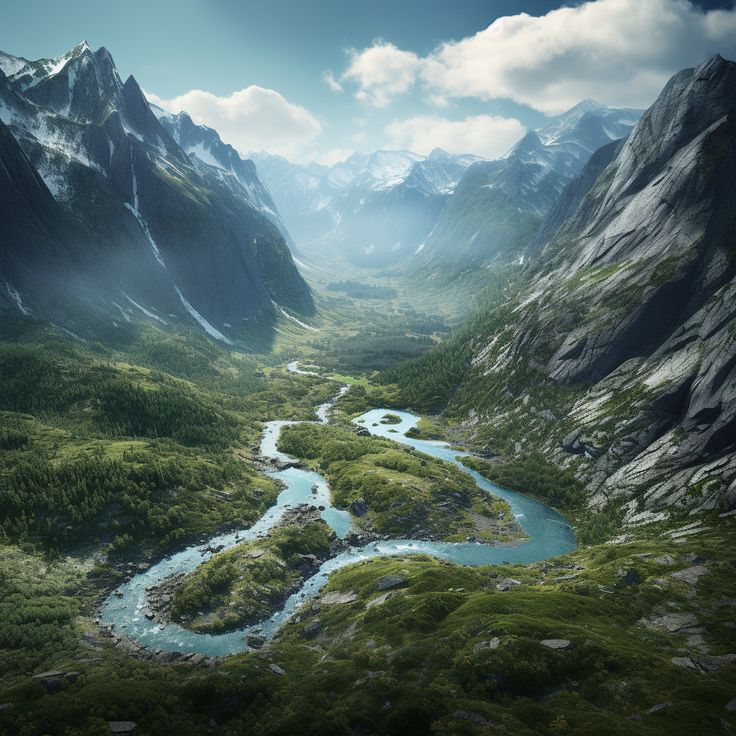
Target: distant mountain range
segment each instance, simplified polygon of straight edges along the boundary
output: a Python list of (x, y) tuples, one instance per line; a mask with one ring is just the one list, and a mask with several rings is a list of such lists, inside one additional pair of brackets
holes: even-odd
[(59, 58), (31, 61), (0, 53), (0, 185), (4, 212), (0, 224), (0, 299), (7, 308), (48, 319), (80, 334), (105, 326), (114, 331), (139, 318), (165, 323), (184, 320), (223, 342), (236, 342), (245, 324), (277, 309), (309, 316), (313, 310), (311, 293), (294, 266), (274, 204), (250, 161), (244, 161), (211, 130), (194, 125), (186, 115), (157, 117), (132, 76), (123, 83), (106, 48), (94, 51), (84, 42)]
[(305, 253), (320, 255), (333, 252), (360, 266), (386, 266), (409, 256), (432, 229), (439, 213), (467, 168), (482, 159), (471, 155), (452, 155), (438, 149), (425, 157), (408, 151), (381, 150), (370, 153), (355, 153), (344, 161), (329, 167), (313, 163), (304, 165), (292, 163), (283, 158), (262, 151), (249, 154), (256, 164), (260, 175), (266, 183), (289, 230)]
[(501, 159), (474, 164), (465, 172), (441, 213), (431, 233), (416, 249), (417, 259), (410, 267), (443, 273), (449, 267), (468, 267), (485, 265), (491, 260), (520, 258), (523, 250), (557, 200), (566, 184), (579, 175), (592, 154), (602, 146), (627, 135), (642, 113), (638, 110), (610, 108), (590, 100), (585, 100), (562, 115), (553, 119), (541, 129), (529, 132)]
[(426, 270), (481, 264), (498, 256), (518, 256), (558, 198), (565, 184), (579, 174), (594, 150), (626, 135), (642, 113), (638, 110), (611, 108), (587, 99), (539, 130), (529, 132), (505, 157), (491, 162), (472, 155), (452, 155), (437, 148), (426, 157), (407, 151), (380, 151), (356, 154), (330, 167), (313, 164), (300, 165), (264, 152), (250, 153), (288, 228), (305, 252), (319, 256), (332, 251), (358, 265), (378, 267), (404, 262), (409, 268)]

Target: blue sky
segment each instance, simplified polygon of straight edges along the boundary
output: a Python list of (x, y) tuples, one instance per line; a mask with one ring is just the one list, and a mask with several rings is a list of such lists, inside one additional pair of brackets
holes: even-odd
[(254, 3), (231, 0), (193, 0), (108, 3), (83, 0), (63, 3), (43, 1), (5, 6), (0, 31), (0, 49), (29, 58), (57, 56), (85, 38), (93, 48), (104, 45), (111, 51), (123, 78), (132, 73), (150, 96), (173, 108), (185, 107), (200, 121), (211, 125), (243, 152), (263, 147), (296, 159), (336, 160), (354, 150), (408, 146), (424, 153), (435, 145), (492, 156), (501, 154), (526, 128), (535, 127), (585, 96), (621, 106), (649, 105), (666, 78), (679, 68), (697, 63), (715, 51), (736, 56), (736, 13), (731, 2), (703, 2), (696, 6), (684, 0), (599, 0), (558, 10), (559, 3), (479, 0), (374, 0), (370, 3), (329, 0), (272, 0)]

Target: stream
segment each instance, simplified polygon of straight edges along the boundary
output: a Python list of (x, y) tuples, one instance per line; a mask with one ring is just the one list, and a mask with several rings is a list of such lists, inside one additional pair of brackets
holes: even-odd
[[(245, 641), (250, 634), (271, 638), (307, 600), (315, 597), (324, 586), (331, 573), (349, 564), (376, 557), (422, 553), (463, 565), (471, 566), (508, 563), (532, 563), (569, 552), (575, 548), (574, 535), (569, 525), (558, 512), (524, 495), (497, 486), (461, 463), (458, 458), (472, 453), (451, 449), (447, 443), (415, 439), (406, 436), (406, 432), (417, 424), (419, 417), (407, 411), (378, 408), (367, 412), (353, 421), (373, 434), (391, 439), (453, 464), (472, 477), (480, 488), (508, 502), (515, 517), (530, 538), (507, 544), (455, 543), (405, 539), (373, 542), (361, 547), (354, 547), (322, 564), (317, 573), (305, 581), (301, 589), (288, 598), (282, 609), (263, 621), (232, 632), (217, 634), (196, 633), (172, 622), (162, 623), (145, 619), (147, 588), (176, 573), (189, 573), (213, 556), (212, 548), (230, 548), (242, 542), (263, 536), (278, 523), (287, 508), (305, 504), (325, 507), (320, 516), (343, 539), (351, 528), (350, 513), (332, 506), (328, 483), (319, 473), (299, 468), (267, 471), (269, 475), (281, 481), (285, 486), (272, 506), (249, 529), (226, 533), (167, 557), (131, 578), (110, 595), (102, 606), (100, 623), (113, 627), (117, 635), (133, 640), (153, 651), (195, 652), (210, 656), (222, 656), (240, 652), (248, 648)], [(261, 454), (270, 459), (285, 462), (294, 461), (276, 448), (282, 427), (293, 422), (277, 420), (266, 423), (260, 447)], [(328, 413), (335, 401), (350, 388), (344, 385), (333, 400), (319, 406), (316, 411), (319, 423), (328, 423)], [(398, 424), (380, 423), (388, 413), (401, 418)], [(304, 374), (295, 362), (287, 366), (291, 372)]]

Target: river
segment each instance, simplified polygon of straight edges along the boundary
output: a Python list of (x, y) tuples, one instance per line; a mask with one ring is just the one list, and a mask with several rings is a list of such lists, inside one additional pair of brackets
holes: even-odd
[[(195, 652), (211, 656), (229, 655), (248, 649), (245, 640), (250, 633), (271, 638), (305, 602), (319, 593), (331, 572), (361, 560), (397, 554), (421, 553), (469, 566), (505, 563), (531, 563), (566, 553), (575, 548), (574, 535), (568, 523), (553, 509), (520, 493), (501, 488), (462, 464), (457, 458), (471, 453), (454, 450), (445, 443), (408, 438), (405, 433), (417, 424), (418, 417), (410, 412), (379, 408), (367, 412), (353, 420), (372, 434), (412, 446), (417, 450), (452, 463), (471, 476), (480, 488), (507, 501), (514, 516), (530, 538), (504, 545), (491, 545), (479, 543), (450, 543), (407, 539), (373, 542), (361, 547), (355, 547), (324, 563), (316, 574), (304, 582), (301, 589), (289, 598), (282, 609), (260, 623), (232, 632), (220, 634), (206, 634), (190, 631), (175, 623), (163, 624), (146, 619), (146, 588), (173, 574), (192, 571), (212, 556), (211, 548), (222, 546), (229, 548), (241, 542), (262, 536), (277, 524), (287, 507), (305, 504), (324, 507), (321, 516), (343, 539), (350, 529), (350, 513), (332, 506), (328, 483), (319, 473), (298, 468), (268, 471), (270, 475), (280, 480), (285, 486), (274, 505), (249, 529), (223, 534), (165, 558), (127, 581), (107, 598), (101, 612), (101, 624), (112, 626), (117, 634), (136, 641), (152, 650)], [(281, 428), (290, 422), (276, 420), (266, 424), (260, 447), (261, 455), (275, 460), (288, 461), (293, 460), (276, 448)], [(320, 423), (326, 423), (331, 405), (349, 389), (343, 386), (333, 400), (318, 407), (316, 413)], [(385, 424), (381, 422), (387, 413), (401, 418), (399, 424)], [(288, 366), (291, 371), (301, 373), (295, 363)]]

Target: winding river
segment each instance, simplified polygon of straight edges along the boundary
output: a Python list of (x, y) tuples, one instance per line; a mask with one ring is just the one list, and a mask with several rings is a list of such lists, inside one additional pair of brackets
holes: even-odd
[[(128, 580), (107, 598), (101, 612), (101, 624), (112, 626), (118, 635), (127, 637), (152, 650), (195, 652), (211, 656), (229, 655), (248, 649), (245, 640), (250, 633), (271, 638), (307, 600), (316, 596), (326, 583), (329, 575), (342, 567), (365, 559), (400, 554), (421, 553), (469, 566), (505, 563), (531, 563), (568, 552), (575, 548), (574, 535), (568, 523), (554, 510), (531, 498), (495, 485), (461, 463), (458, 458), (471, 453), (453, 450), (445, 443), (408, 438), (405, 433), (417, 424), (418, 417), (406, 411), (374, 409), (353, 420), (371, 433), (411, 446), (422, 452), (452, 463), (471, 476), (479, 487), (507, 501), (529, 539), (505, 545), (435, 542), (408, 539), (372, 542), (362, 547), (355, 547), (325, 562), (314, 576), (305, 581), (301, 589), (289, 598), (282, 609), (260, 623), (232, 632), (220, 634), (206, 634), (190, 631), (175, 623), (163, 624), (145, 619), (147, 588), (172, 574), (192, 571), (212, 556), (211, 549), (221, 546), (225, 548), (265, 535), (278, 522), (286, 509), (301, 504), (325, 507), (320, 515), (342, 539), (350, 529), (350, 514), (332, 506), (327, 481), (318, 473), (298, 468), (268, 471), (270, 475), (280, 480), (285, 486), (274, 505), (249, 529), (223, 534), (168, 557)], [(293, 459), (278, 451), (276, 447), (281, 428), (291, 422), (273, 421), (266, 424), (260, 448), (261, 454), (271, 459), (287, 462)], [(349, 389), (344, 385), (333, 400), (318, 407), (316, 413), (320, 423), (326, 423), (331, 405)], [(384, 424), (380, 421), (389, 413), (402, 419), (398, 424)], [(292, 372), (301, 373), (296, 363), (287, 366)]]

